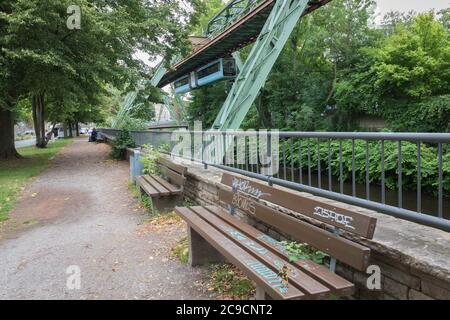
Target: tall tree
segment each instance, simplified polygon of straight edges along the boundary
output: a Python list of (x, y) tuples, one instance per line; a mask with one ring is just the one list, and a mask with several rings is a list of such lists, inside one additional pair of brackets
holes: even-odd
[(363, 50), (364, 56), (357, 70), (346, 80), (340, 83), (337, 96), (338, 104), (343, 108), (349, 110), (359, 110), (372, 114), (383, 116), (387, 121), (390, 128), (397, 131), (434, 131), (441, 132), (449, 130), (450, 112), (450, 33), (435, 17), (433, 13), (425, 13), (413, 18), (410, 22), (398, 25), (393, 33), (374, 46)]
[[(0, 58), (2, 83), (0, 87), (5, 94), (1, 99), (0, 104), (3, 125), (0, 128), (0, 157), (5, 158), (14, 155), (11, 113), (20, 98), (27, 97), (32, 101), (38, 147), (46, 146), (44, 121), (48, 115), (46, 102), (69, 96), (79, 102), (75, 105), (95, 104), (97, 95), (103, 93), (107, 82), (119, 88), (134, 85), (141, 74), (150, 71), (134, 54), (138, 49), (153, 56), (160, 55), (171, 56), (186, 49), (186, 31), (190, 16), (189, 9), (176, 0), (161, 1), (127, 0), (108, 1), (104, 0), (81, 0), (77, 2), (81, 9), (81, 30), (69, 30), (66, 24), (68, 18), (67, 9), (73, 2), (69, 0), (4, 0), (0, 6), (0, 44), (2, 48)], [(192, 0), (184, 2), (195, 7), (198, 1)]]

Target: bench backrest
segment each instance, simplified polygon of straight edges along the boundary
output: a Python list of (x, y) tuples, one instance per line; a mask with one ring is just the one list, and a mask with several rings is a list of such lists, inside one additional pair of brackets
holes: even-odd
[(156, 160), (160, 167), (162, 176), (171, 183), (177, 185), (183, 188), (186, 180), (185, 175), (187, 171), (187, 167), (174, 163), (171, 161), (163, 157), (160, 157)]
[[(369, 261), (370, 249), (359, 244), (339, 236), (339, 230), (344, 230), (362, 237), (372, 239), (376, 224), (376, 219), (367, 215), (340, 207), (328, 204), (291, 190), (287, 190), (261, 182), (230, 174), (224, 173), (222, 177), (222, 184), (232, 187), (232, 191), (219, 190), (219, 199), (233, 208), (239, 209), (263, 222), (272, 226), (299, 241), (304, 242), (357, 269), (363, 271), (367, 269)], [(285, 208), (333, 227), (337, 231), (333, 233), (302, 220), (276, 210), (257, 200), (260, 199)]]

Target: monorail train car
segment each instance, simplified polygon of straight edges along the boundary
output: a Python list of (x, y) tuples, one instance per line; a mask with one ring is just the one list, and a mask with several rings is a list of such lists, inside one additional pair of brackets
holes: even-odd
[(191, 90), (190, 85), (190, 79), (189, 75), (187, 75), (183, 77), (178, 79), (174, 82), (175, 93), (180, 94), (189, 92)]
[(222, 80), (231, 79), (235, 79), (237, 72), (236, 63), (233, 58), (221, 58), (210, 63), (190, 73), (190, 74), (178, 79), (174, 82), (175, 92), (179, 94), (185, 93), (197, 88)]

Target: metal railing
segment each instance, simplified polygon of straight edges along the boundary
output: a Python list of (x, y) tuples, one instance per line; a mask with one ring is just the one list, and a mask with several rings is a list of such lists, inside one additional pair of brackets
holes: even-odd
[[(196, 132), (180, 131), (177, 136), (189, 136), (192, 152), (182, 157), (226, 170), (242, 174), (296, 190), (359, 206), (411, 221), (445, 230), (450, 232), (450, 133), (365, 133), (317, 132), (279, 132), (279, 152), (271, 155), (279, 158), (279, 169), (271, 176), (266, 175), (261, 157), (261, 134), (257, 132)], [(164, 144), (172, 148), (180, 141), (171, 141), (171, 132), (146, 131), (132, 133), (138, 145), (151, 144), (157, 147)], [(206, 157), (204, 152), (194, 152), (199, 140), (203, 150), (209, 145), (220, 144), (219, 149), (229, 150), (216, 152), (213, 158)], [(231, 149), (230, 142), (244, 141), (244, 147), (238, 147), (236, 142)], [(239, 156), (237, 148), (242, 149)], [(272, 139), (268, 138), (263, 144)]]
[[(131, 131), (130, 133), (134, 141), (137, 146), (151, 145), (157, 148), (164, 144), (170, 143), (171, 138), (172, 134), (172, 131), (156, 130), (149, 130), (147, 131)], [(121, 130), (113, 129), (107, 129), (101, 128), (103, 129), (99, 129), (99, 133), (104, 136), (111, 140), (115, 140), (118, 135), (120, 134)]]

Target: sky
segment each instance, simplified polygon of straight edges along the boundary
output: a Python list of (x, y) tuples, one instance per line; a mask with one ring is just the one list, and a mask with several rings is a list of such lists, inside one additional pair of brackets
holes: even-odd
[(378, 15), (376, 21), (379, 22), (385, 14), (391, 11), (409, 12), (411, 10), (418, 12), (425, 12), (434, 9), (438, 11), (442, 9), (450, 7), (450, 0), (376, 0), (377, 4), (376, 12)]

